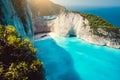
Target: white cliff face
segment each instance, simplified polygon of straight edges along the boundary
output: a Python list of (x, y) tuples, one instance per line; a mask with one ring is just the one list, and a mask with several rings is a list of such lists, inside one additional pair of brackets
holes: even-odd
[[(105, 36), (101, 36), (93, 33), (93, 29), (90, 27), (89, 22), (89, 21), (80, 15), (80, 14), (72, 12), (66, 12), (68, 13), (63, 13), (58, 16), (54, 21), (50, 22), (47, 23), (51, 26), (52, 26), (51, 31), (61, 36), (64, 36), (77, 35), (75, 36), (81, 39), (90, 43), (96, 44), (99, 45), (105, 45), (110, 47), (119, 48), (120, 48), (120, 30), (119, 33), (116, 34), (115, 32), (108, 32), (100, 28), (97, 29), (97, 31), (100, 35), (101, 34)], [(119, 35), (115, 37), (117, 37), (118, 38), (113, 38), (112, 36), (116, 36), (115, 35)], [(108, 35), (111, 35), (111, 37), (110, 36)]]
[(93, 31), (94, 30), (90, 27), (89, 22), (89, 21), (80, 15), (80, 14), (72, 12), (64, 12), (60, 14), (56, 19), (48, 21), (44, 21), (50, 29), (50, 31), (51, 31), (61, 36), (65, 36), (65, 37), (67, 36), (74, 35), (79, 38), (90, 43), (99, 45), (103, 45), (115, 48), (120, 48), (120, 29), (118, 32), (118, 29), (116, 34), (114, 30), (114, 32), (108, 32), (100, 28), (97, 29), (97, 33), (99, 34), (94, 34)]

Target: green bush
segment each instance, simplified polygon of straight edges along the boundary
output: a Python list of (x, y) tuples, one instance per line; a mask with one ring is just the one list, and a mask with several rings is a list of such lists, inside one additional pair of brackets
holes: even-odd
[(89, 21), (91, 28), (95, 29), (96, 30), (98, 28), (103, 28), (104, 29), (109, 28), (114, 29), (115, 27), (115, 26), (111, 24), (102, 18), (101, 17), (90, 14), (84, 13), (80, 13), (80, 15), (81, 15)]
[(36, 50), (37, 49), (33, 48), (32, 44), (28, 38), (27, 39), (23, 39), (19, 36), (18, 35), (14, 27), (9, 25), (5, 27), (4, 28), (1, 24), (0, 27), (0, 80), (45, 80), (44, 75), (44, 69), (43, 71), (42, 65), (43, 63), (37, 60), (35, 56), (36, 54)]

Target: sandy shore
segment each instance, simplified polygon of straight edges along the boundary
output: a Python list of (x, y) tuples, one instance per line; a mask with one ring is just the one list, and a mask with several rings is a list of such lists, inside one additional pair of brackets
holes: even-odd
[(41, 40), (46, 38), (50, 38), (49, 33), (38, 33), (40, 34), (35, 34), (34, 36), (34, 40)]

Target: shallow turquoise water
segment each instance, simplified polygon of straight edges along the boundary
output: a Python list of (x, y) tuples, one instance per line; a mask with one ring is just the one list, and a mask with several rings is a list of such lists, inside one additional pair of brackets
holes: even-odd
[(52, 38), (48, 38), (44, 40), (39, 40), (35, 42), (35, 47), (38, 48), (37, 57), (43, 61), (44, 63), (44, 67), (46, 71), (46, 78), (49, 80), (120, 80), (120, 50), (106, 47), (102, 46), (93, 45), (80, 40), (74, 37), (70, 38), (66, 38), (57, 36), (52, 36)]

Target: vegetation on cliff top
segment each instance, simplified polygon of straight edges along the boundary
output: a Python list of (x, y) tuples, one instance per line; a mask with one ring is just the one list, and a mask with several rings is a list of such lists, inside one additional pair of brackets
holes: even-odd
[(92, 15), (94, 14), (81, 13), (79, 14), (81, 15), (89, 21), (91, 28), (95, 29), (98, 28), (103, 28), (103, 29), (107, 28), (111, 28), (111, 29), (115, 28), (115, 26), (111, 24), (102, 18), (98, 16)]
[(9, 25), (5, 27), (4, 27), (0, 25), (0, 80), (45, 80), (44, 76), (44, 72), (42, 66), (42, 62), (38, 61), (35, 56), (36, 50), (37, 49), (33, 48), (32, 44), (29, 39), (23, 39), (19, 36), (18, 35), (14, 27), (13, 27)]
[[(120, 28), (118, 28), (105, 20), (102, 18), (98, 16), (91, 14), (80, 12), (72, 11), (72, 12), (80, 14), (82, 17), (83, 15), (83, 18), (88, 20), (89, 22), (90, 28), (91, 26), (91, 31), (93, 34), (105, 37), (109, 37), (105, 34), (100, 32), (99, 31), (98, 29), (101, 29), (111, 34), (113, 33), (118, 34), (120, 33)], [(116, 34), (115, 38), (117, 36)]]

